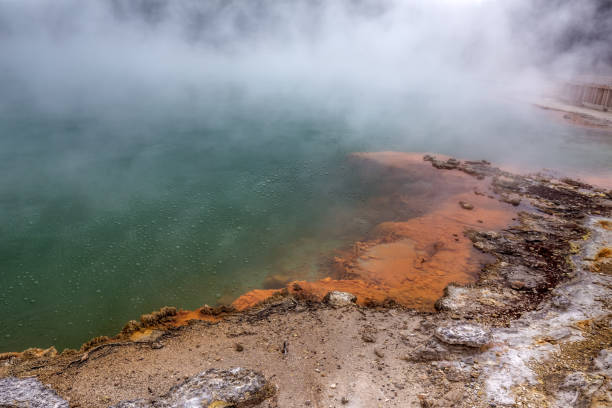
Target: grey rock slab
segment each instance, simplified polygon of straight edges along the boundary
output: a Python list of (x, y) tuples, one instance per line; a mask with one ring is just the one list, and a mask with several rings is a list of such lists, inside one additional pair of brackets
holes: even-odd
[(62, 398), (53, 390), (45, 386), (37, 379), (32, 377), (28, 378), (23, 378), (7, 377), (0, 380), (0, 407), (7, 408), (69, 408), (68, 402)]
[(274, 386), (268, 382), (262, 374), (246, 368), (237, 367), (228, 370), (210, 369), (198, 374), (171, 388), (169, 392), (152, 402), (144, 400), (135, 400), (123, 401), (109, 408), (196, 408), (207, 407), (211, 404), (218, 403), (220, 407), (226, 405), (238, 408), (255, 406), (274, 394), (275, 390)]
[(480, 347), (489, 343), (491, 339), (490, 332), (479, 325), (463, 323), (436, 328), (433, 335), (439, 340), (445, 343), (453, 345), (462, 345), (470, 347)]
[(229, 370), (210, 369), (195, 376), (176, 386), (172, 387), (168, 393), (155, 403), (154, 407), (172, 408), (205, 407), (214, 402), (219, 401), (233, 404), (239, 407), (247, 407), (261, 402), (274, 392), (274, 388), (265, 378), (262, 374), (246, 368), (237, 367)]

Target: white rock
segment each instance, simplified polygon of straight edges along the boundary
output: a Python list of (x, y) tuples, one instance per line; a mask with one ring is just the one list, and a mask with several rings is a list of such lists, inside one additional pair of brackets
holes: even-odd
[(332, 291), (327, 293), (327, 295), (323, 298), (324, 302), (332, 306), (336, 307), (340, 307), (350, 305), (355, 303), (357, 299), (356, 296), (350, 293), (346, 292)]

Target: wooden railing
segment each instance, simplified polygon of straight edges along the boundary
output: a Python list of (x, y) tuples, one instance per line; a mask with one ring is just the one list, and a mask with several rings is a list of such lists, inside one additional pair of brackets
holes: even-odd
[(572, 81), (563, 83), (561, 91), (561, 98), (570, 103), (576, 105), (606, 111), (612, 110), (612, 86), (611, 84), (577, 81)]

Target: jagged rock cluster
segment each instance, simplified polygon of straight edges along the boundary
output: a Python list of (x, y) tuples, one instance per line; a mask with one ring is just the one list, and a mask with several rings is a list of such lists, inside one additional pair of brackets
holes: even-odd
[(458, 170), (479, 178), (492, 177), (492, 190), (504, 201), (517, 206), (526, 199), (525, 210), (518, 213), (517, 224), (498, 232), (467, 230), (466, 234), (472, 241), (475, 248), (496, 257), (498, 261), (488, 265), (482, 273), (477, 284), (465, 286), (449, 285), (444, 296), (435, 304), (438, 310), (451, 312), (460, 317), (504, 324), (533, 308), (546, 297), (551, 289), (574, 275), (574, 267), (569, 256), (577, 250), (572, 242), (583, 239), (588, 232), (581, 222), (587, 216), (610, 215), (612, 193), (571, 179), (555, 180), (542, 174), (522, 176), (503, 171), (486, 161), (460, 161), (453, 158), (443, 161), (426, 154), (423, 160), (431, 162), (434, 167), (447, 170)]
[[(492, 176), (492, 190), (504, 201), (518, 206), (522, 201), (524, 210), (517, 215), (516, 224), (499, 232), (465, 231), (476, 249), (494, 256), (497, 260), (483, 269), (476, 284), (470, 285), (449, 285), (435, 307), (454, 319), (476, 321), (491, 327), (488, 347), (472, 354), (455, 326), (435, 329), (435, 335), (426, 343), (417, 348), (411, 357), (415, 361), (430, 361), (437, 366), (451, 367), (457, 372), (461, 365), (474, 359), (485, 362), (479, 369), (478, 375), (485, 388), (491, 406), (559, 407), (612, 407), (612, 371), (609, 357), (612, 345), (610, 288), (612, 284), (612, 276), (608, 273), (610, 258), (612, 193), (571, 179), (558, 180), (543, 175), (521, 176), (510, 174), (490, 166), (487, 162), (440, 161), (426, 155), (425, 160), (440, 169), (455, 169), (479, 177)], [(436, 406), (434, 394), (423, 400), (426, 406)]]

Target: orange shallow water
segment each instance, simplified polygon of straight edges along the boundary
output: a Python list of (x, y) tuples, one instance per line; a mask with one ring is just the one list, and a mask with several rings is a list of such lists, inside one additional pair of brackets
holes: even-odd
[[(490, 179), (479, 180), (460, 171), (436, 169), (422, 159), (422, 153), (379, 152), (354, 154), (353, 158), (364, 171), (364, 177), (374, 177), (384, 193), (368, 202), (373, 211), (379, 211), (381, 207), (394, 209), (393, 215), (406, 210), (413, 210), (421, 215), (397, 220), (390, 214), (390, 220), (378, 224), (367, 240), (355, 242), (351, 250), (339, 251), (339, 255), (332, 260), (333, 266), (332, 276), (314, 281), (296, 281), (288, 283), (286, 288), (289, 292), (321, 300), (331, 289), (355, 294), (360, 304), (380, 303), (390, 299), (403, 305), (421, 310), (433, 310), (435, 301), (442, 296), (445, 287), (452, 282), (467, 283), (475, 280), (480, 269), (489, 259), (473, 249), (471, 241), (463, 235), (465, 229), (498, 230), (512, 223), (518, 208), (497, 200), (489, 189)], [(237, 309), (242, 310), (252, 306), (279, 292), (279, 289), (257, 289), (245, 293), (231, 304)], [(184, 324), (188, 319), (200, 317), (202, 313), (182, 311), (176, 324)], [(473, 204), (472, 211), (461, 208), (460, 201)]]

